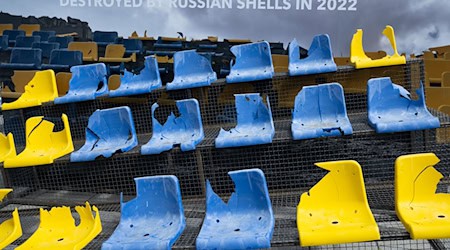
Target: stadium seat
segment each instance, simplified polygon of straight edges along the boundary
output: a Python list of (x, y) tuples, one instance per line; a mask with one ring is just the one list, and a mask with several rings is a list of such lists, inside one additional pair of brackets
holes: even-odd
[(3, 50), (9, 49), (8, 48), (9, 44), (8, 43), (8, 36), (6, 35), (1, 35), (0, 38), (0, 51)]
[(0, 69), (22, 70), (39, 69), (41, 65), (42, 59), (42, 49), (17, 48), (12, 48), (10, 58), (10, 63), (0, 63)]
[(97, 157), (101, 156), (108, 158), (117, 152), (127, 152), (137, 146), (138, 142), (131, 110), (128, 106), (105, 109), (101, 109), (97, 110), (90, 116), (86, 130), (86, 139), (85, 143), (81, 148), (70, 155), (70, 162), (79, 162), (94, 161)]
[(196, 240), (196, 249), (261, 249), (270, 248), (275, 224), (275, 220), (265, 176), (263, 172), (259, 169), (248, 169), (228, 172), (234, 184), (234, 191), (226, 203), (213, 191), (211, 184), (208, 179), (206, 190), (206, 213), (201, 230)]
[(51, 52), (56, 49), (59, 49), (59, 43), (41, 42), (35, 42), (32, 44), (32, 48), (38, 48), (42, 50), (42, 57), (46, 59), (49, 59), (51, 55)]
[(8, 46), (10, 47), (14, 47), (16, 41), (16, 37), (19, 36), (26, 36), (25, 31), (21, 30), (4, 30), (3, 33), (4, 36), (8, 36)]
[(39, 41), (46, 42), (47, 42), (49, 38), (49, 37), (57, 35), (55, 31), (35, 31), (31, 34), (33, 34), (33, 36), (40, 36), (41, 38), (41, 40)]
[(425, 79), (425, 83), (427, 87), (443, 87), (445, 86), (450, 87), (450, 60), (440, 59), (425, 59), (424, 61)]
[(256, 94), (235, 94), (237, 118), (237, 126), (228, 131), (221, 128), (219, 134), (215, 140), (215, 144), (216, 148), (237, 147), (264, 144), (271, 143), (275, 134), (275, 130), (272, 115), (269, 98), (265, 99), (267, 104), (263, 103), (263, 99), (259, 94), (255, 93)]
[(123, 41), (122, 42), (125, 48), (125, 55), (130, 55), (134, 53), (138, 54), (142, 54), (143, 52), (143, 44), (141, 40), (137, 39), (123, 39)]
[(3, 221), (0, 225), (0, 249), (4, 249), (12, 243), (22, 236), (22, 229), (19, 215), (18, 210), (16, 207), (12, 213), (12, 218)]
[(32, 36), (34, 31), (40, 31), (40, 27), (41, 28), (39, 24), (22, 24), (18, 26), (18, 30), (22, 30), (25, 31), (27, 37), (28, 36)]
[(155, 50), (156, 49), (170, 49), (181, 50), (183, 47), (182, 41), (183, 41), (187, 40), (184, 38), (179, 38), (163, 37), (159, 37), (154, 45)]
[[(77, 214), (76, 218), (78, 223), (76, 223), (71, 211), (70, 207), (63, 206), (61, 207), (52, 207), (50, 211), (40, 207), (40, 223), (38, 229), (22, 244), (16, 248), (17, 250), (40, 249), (82, 249), (92, 241), (102, 230), (100, 215), (98, 208), (86, 202), (85, 206), (76, 206), (75, 210)], [(95, 213), (95, 219), (93, 215), (93, 210)]]
[(129, 57), (124, 57), (125, 53), (125, 47), (121, 44), (109, 44), (106, 46), (105, 57), (101, 57), (99, 58), (99, 62), (112, 63), (119, 63), (136, 62), (136, 54), (134, 53)]
[(68, 72), (60, 72), (56, 73), (56, 80), (58, 92), (58, 96), (60, 97), (66, 95), (69, 89), (69, 83), (72, 77), (72, 73)]
[[(6, 136), (2, 133), (0, 133), (0, 163), (10, 156), (14, 156), (16, 155), (16, 151), (15, 146), (13, 135), (12, 133), (8, 133)], [(3, 198), (0, 194), (0, 202)], [(1, 239), (0, 240), (1, 243)]]
[[(3, 202), (4, 198), (10, 193), (14, 190), (12, 189), (4, 188), (0, 188), (0, 202)], [(1, 135), (3, 135), (2, 133)]]
[(116, 40), (118, 37), (118, 33), (114, 31), (110, 32), (106, 31), (95, 31), (93, 34), (93, 41), (97, 43), (100, 46), (106, 46), (109, 44), (113, 44)]
[(159, 123), (155, 116), (155, 111), (160, 106), (156, 103), (153, 104), (151, 109), (152, 115), (152, 136), (149, 142), (141, 147), (141, 155), (158, 154), (171, 149), (176, 145), (180, 145), (181, 151), (188, 151), (195, 150), (196, 146), (204, 139), (204, 133), (200, 110), (198, 101), (195, 99), (188, 99), (176, 101), (176, 105), (181, 116), (176, 117), (172, 112), (163, 125)]
[(345, 160), (343, 161), (338, 161), (315, 163), (316, 166), (329, 171), (324, 177), (307, 192), (302, 194), (297, 209), (297, 224), (301, 247), (333, 244), (350, 243), (367, 241), (380, 240), (380, 235), (379, 230), (368, 203), (364, 181), (361, 167), (358, 162), (351, 160)]
[(4, 88), (2, 89), (1, 96), (3, 98), (7, 98), (16, 99), (20, 97), (25, 91), (25, 86), (33, 79), (36, 72), (39, 72), (36, 70), (14, 70), (11, 79), (13, 85), (5, 84)]
[(69, 43), (73, 42), (73, 37), (71, 36), (61, 36), (63, 37), (57, 36), (50, 36), (48, 40), (48, 42), (53, 43), (55, 42), (60, 44), (59, 48), (62, 49), (67, 49), (69, 44)]
[(3, 33), (3, 31), (8, 30), (13, 30), (14, 28), (13, 24), (0, 24), (0, 35), (4, 34)]
[(176, 240), (179, 238), (186, 225), (181, 196), (180, 185), (177, 177), (172, 175), (166, 175), (164, 176), (156, 176), (135, 178), (136, 188), (136, 198), (127, 202), (123, 202), (123, 195), (121, 195), (121, 217), (120, 222), (111, 237), (102, 244), (102, 250), (117, 249), (171, 249)]
[(42, 64), (42, 69), (52, 69), (56, 71), (69, 71), (72, 66), (81, 65), (83, 64), (82, 52), (80, 51), (70, 51), (63, 49), (54, 49), (51, 53), (49, 64)]
[(276, 73), (287, 73), (288, 71), (289, 60), (288, 55), (284, 55), (272, 54), (272, 60), (275, 74)]
[(70, 44), (69, 42), (68, 50), (75, 51), (81, 51), (83, 54), (83, 61), (92, 62), (94, 62), (98, 60), (98, 50), (97, 43), (93, 42), (71, 42)]
[(293, 138), (295, 140), (308, 139), (331, 136), (351, 135), (354, 132), (347, 116), (347, 112), (343, 88), (339, 83), (329, 83), (312, 86), (304, 86), (302, 90), (296, 95), (291, 129)]
[(40, 41), (40, 37), (38, 36), (18, 36), (16, 37), (16, 41), (14, 47), (15, 48), (32, 48), (33, 43), (41, 42)]

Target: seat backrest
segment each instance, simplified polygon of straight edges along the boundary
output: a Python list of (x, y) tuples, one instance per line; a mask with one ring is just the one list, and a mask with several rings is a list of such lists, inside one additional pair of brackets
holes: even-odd
[(16, 38), (16, 42), (14, 47), (18, 48), (16, 47), (31, 48), (33, 44), (33, 43), (40, 42), (40, 37), (38, 36), (17, 36)]
[(3, 34), (3, 31), (8, 30), (12, 30), (14, 29), (13, 24), (0, 24), (0, 35)]
[(0, 38), (0, 50), (7, 49), (8, 47), (8, 36), (6, 35), (1, 35)]
[(40, 31), (40, 25), (38, 24), (21, 24), (20, 26), (19, 24), (18, 30), (21, 30), (25, 31), (27, 36), (32, 36), (32, 33), (35, 31)]
[(143, 46), (143, 44), (141, 40), (137, 39), (124, 39), (123, 42), (124, 47), (125, 45), (126, 50), (138, 50), (142, 52)]
[(60, 44), (59, 48), (64, 49), (68, 48), (69, 43), (74, 41), (72, 36), (66, 36), (62, 37), (56, 36), (50, 36), (48, 40), (48, 42), (55, 42)]
[(83, 64), (83, 56), (81, 51), (70, 51), (62, 49), (54, 49), (51, 54), (49, 63), (51, 64), (66, 65), (72, 66), (79, 65)]
[(15, 41), (17, 36), (25, 36), (25, 31), (21, 30), (4, 30), (3, 33), (3, 35), (7, 35), (10, 42), (13, 41)]
[(70, 80), (72, 77), (72, 73), (66, 72), (58, 72), (56, 75), (56, 82), (59, 96), (63, 96), (68, 93), (69, 88), (69, 84)]
[(10, 59), (10, 63), (23, 63), (41, 65), (42, 59), (42, 50), (40, 49), (17, 48), (13, 48), (11, 54)]
[(51, 52), (56, 49), (59, 49), (60, 44), (59, 43), (43, 42), (36, 42), (32, 44), (32, 48), (38, 48), (42, 50), (42, 57), (45, 58), (50, 58)]
[(15, 88), (14, 90), (16, 90), (13, 92), (22, 93), (24, 92), (24, 87), (32, 80), (34, 76), (37, 71), (33, 70), (15, 70), (13, 75), (11, 78)]
[(93, 35), (93, 40), (94, 42), (103, 43), (114, 43), (116, 39), (117, 37), (118, 39), (118, 33), (114, 31), (110, 32), (106, 31), (95, 31)]
[(93, 42), (71, 42), (70, 44), (69, 42), (68, 50), (75, 51), (81, 51), (83, 55), (83, 60), (85, 60), (88, 58), (92, 58), (95, 62), (98, 58), (98, 50), (97, 43)]
[(41, 37), (41, 41), (48, 41), (49, 37), (51, 36), (55, 36), (56, 34), (56, 32), (54, 31), (35, 31), (31, 34), (33, 34), (33, 36), (39, 36)]
[(108, 58), (123, 58), (123, 57), (125, 53), (125, 48), (123, 45), (119, 44), (110, 44), (106, 46), (105, 57)]

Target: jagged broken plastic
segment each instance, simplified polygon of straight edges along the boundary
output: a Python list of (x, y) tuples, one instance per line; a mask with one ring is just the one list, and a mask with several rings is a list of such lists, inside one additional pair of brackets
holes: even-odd
[(22, 236), (22, 229), (19, 216), (18, 210), (16, 207), (12, 214), (12, 218), (8, 219), (4, 221), (0, 224), (0, 249), (3, 249), (9, 245)]
[(101, 63), (97, 63), (95, 64), (91, 64), (71, 67), (72, 78), (69, 83), (69, 89), (66, 95), (56, 98), (54, 101), (55, 104), (60, 104), (78, 102), (93, 100), (98, 97), (108, 94), (107, 73), (105, 64)]
[(174, 78), (172, 82), (167, 83), (166, 88), (168, 90), (173, 90), (193, 88), (208, 86), (213, 82), (217, 80), (216, 73), (213, 71), (210, 60), (203, 56), (199, 54), (194, 50), (187, 50), (185, 51), (179, 51), (174, 54)]
[[(86, 202), (85, 206), (76, 206), (75, 209), (79, 216), (79, 224), (76, 226), (70, 207), (63, 206), (61, 207), (54, 207), (49, 211), (40, 207), (40, 224), (38, 229), (23, 244), (16, 248), (16, 250), (41, 249), (55, 250), (68, 249), (81, 249), (87, 245), (102, 231), (102, 227), (100, 219), (100, 215), (97, 207), (93, 206)], [(95, 213), (95, 219), (92, 213), (92, 209)]]
[(420, 88), (416, 90), (419, 100), (412, 100), (409, 92), (401, 86), (393, 83), (389, 77), (383, 78), (373, 78), (368, 81), (368, 114), (369, 124), (375, 129), (377, 133), (388, 133), (421, 130), (438, 128), (440, 125), (439, 119), (431, 114), (427, 109), (425, 102), (424, 92), (422, 82)]
[(290, 76), (305, 75), (333, 72), (337, 71), (337, 66), (335, 63), (333, 58), (331, 45), (329, 36), (326, 34), (322, 34), (314, 37), (308, 52), (308, 57), (300, 60), (300, 50), (299, 45), (296, 39), (292, 40), (289, 46), (289, 63), (288, 70)]
[(226, 83), (233, 83), (253, 81), (263, 80), (272, 78), (274, 74), (274, 68), (272, 62), (270, 47), (269, 43), (265, 41), (261, 42), (232, 46), (230, 50), (236, 58), (230, 62), (231, 69), (229, 74), (226, 78)]
[(380, 239), (379, 230), (373, 215), (369, 207), (361, 168), (357, 161), (350, 160), (340, 161), (316, 163), (315, 165), (329, 171), (319, 182), (308, 191), (301, 195), (300, 202), (297, 208), (297, 224), (300, 240), (301, 247), (331, 244), (350, 243), (377, 240)]
[(4, 160), (10, 156), (16, 156), (16, 152), (14, 140), (13, 135), (12, 133), (8, 133), (6, 136), (2, 133), (0, 133), (0, 162), (4, 162)]
[(292, 124), (291, 128), (292, 134), (294, 140), (308, 139), (322, 137), (348, 135), (352, 134), (353, 130), (347, 115), (345, 100), (342, 86), (338, 83), (330, 83), (313, 86), (304, 86), (295, 99)]
[(63, 130), (56, 132), (53, 131), (55, 125), (51, 121), (45, 120), (43, 116), (31, 117), (26, 122), (26, 147), (20, 154), (6, 158), (4, 162), (4, 168), (13, 168), (51, 164), (56, 159), (72, 152), (74, 148), (71, 135), (69, 123), (67, 115), (62, 114), (62, 119), (64, 126)]
[(237, 147), (264, 144), (271, 143), (275, 134), (275, 130), (270, 105), (269, 98), (266, 99), (267, 105), (265, 105), (262, 98), (258, 93), (254, 93), (250, 94), (235, 94), (237, 117), (237, 126), (227, 131), (222, 128), (221, 129), (218, 136), (215, 140), (215, 144), (216, 148)]
[(170, 250), (175, 241), (178, 239), (186, 226), (179, 182), (176, 176), (170, 175), (165, 176), (156, 176), (135, 178), (137, 197), (128, 202), (124, 203), (121, 197), (121, 217), (119, 225), (109, 239), (103, 243), (102, 250), (117, 249), (128, 250), (143, 249), (165, 249)]
[(245, 249), (270, 248), (273, 231), (275, 222), (266, 181), (264, 174), (260, 169), (250, 169), (244, 170), (232, 171), (228, 173), (232, 179), (235, 185), (235, 190), (226, 204), (213, 190), (209, 181), (207, 181), (206, 202), (206, 213), (201, 230), (196, 240), (196, 249)]
[(181, 151), (188, 151), (195, 150), (196, 146), (204, 139), (204, 133), (200, 110), (198, 101), (195, 99), (188, 99), (176, 101), (176, 105), (181, 116), (177, 117), (172, 113), (170, 114), (166, 122), (162, 126), (155, 117), (155, 111), (159, 106), (156, 102), (152, 106), (152, 121), (153, 131), (152, 136), (149, 142), (141, 147), (141, 155), (157, 154), (172, 149), (176, 145), (180, 145)]
[(86, 129), (86, 142), (80, 149), (72, 153), (70, 157), (71, 162), (77, 162), (92, 161), (101, 156), (108, 158), (117, 152), (127, 152), (137, 146), (138, 142), (131, 110), (128, 106), (97, 110), (89, 117), (88, 125)]
[(0, 189), (0, 202), (2, 202), (5, 197), (11, 192), (14, 190), (12, 189), (11, 189), (4, 188)]
[(110, 90), (108, 95), (111, 97), (117, 97), (135, 95), (144, 94), (149, 93), (154, 90), (162, 87), (162, 84), (158, 68), (158, 64), (156, 58), (153, 56), (146, 56), (144, 63), (144, 67), (138, 75), (132, 73), (126, 70), (125, 71), (124, 75), (120, 77), (120, 84), (119, 88), (114, 90)]
[(433, 167), (441, 160), (433, 153), (422, 153), (420, 154), (404, 155), (397, 158), (395, 162), (395, 203), (397, 215), (410, 234), (412, 239), (427, 239), (450, 238), (450, 194), (446, 193), (436, 193), (437, 185), (444, 176)]
[(25, 108), (39, 106), (43, 103), (52, 101), (58, 97), (58, 93), (56, 84), (55, 73), (51, 70), (45, 70), (43, 71), (39, 71), (35, 73), (32, 79), (24, 88), (24, 92), (16, 101), (8, 103), (2, 103), (1, 107), (3, 111), (4, 110), (9, 110)]
[(363, 44), (363, 29), (357, 29), (357, 32), (353, 36), (351, 43), (350, 56), (350, 61), (355, 64), (356, 69), (377, 67), (381, 67), (395, 65), (399, 65), (406, 64), (406, 60), (405, 56), (399, 55), (395, 38), (394, 30), (391, 26), (387, 25), (383, 32), (383, 33), (389, 40), (392, 47), (394, 53), (391, 55), (387, 55), (380, 59), (373, 60), (367, 56), (364, 51)]

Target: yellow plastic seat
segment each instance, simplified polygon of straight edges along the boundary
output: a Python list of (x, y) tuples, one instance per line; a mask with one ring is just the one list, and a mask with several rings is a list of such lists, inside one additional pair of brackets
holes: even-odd
[(66, 95), (69, 89), (69, 84), (70, 80), (72, 77), (72, 73), (66, 72), (58, 72), (56, 75), (56, 81), (58, 93), (59, 98), (60, 97)]
[(3, 249), (9, 245), (22, 236), (22, 230), (19, 215), (17, 207), (13, 212), (12, 214), (12, 218), (9, 219), (0, 224), (0, 249)]
[(25, 86), (32, 80), (36, 72), (39, 72), (35, 70), (13, 70), (14, 74), (11, 78), (11, 80), (14, 86), (14, 91), (11, 90), (7, 85), (2, 89), (1, 96), (2, 98), (6, 98), (17, 99), (23, 94), (25, 90)]
[(288, 72), (289, 59), (288, 55), (279, 55), (273, 54), (272, 56), (272, 60), (274, 68), (274, 70), (276, 73), (280, 73)]
[(425, 59), (424, 61), (425, 77), (425, 86), (433, 86), (438, 87), (448, 85), (449, 88), (450, 86), (450, 62), (449, 60), (441, 59)]
[(100, 57), (99, 60), (101, 62), (111, 63), (111, 62), (115, 63), (124, 62), (124, 63), (129, 62), (136, 62), (136, 54), (134, 53), (129, 57), (124, 57), (125, 53), (126, 50), (124, 46), (120, 44), (110, 44), (106, 46), (105, 57)]
[(22, 24), (18, 26), (18, 30), (22, 30), (25, 31), (27, 37), (28, 36), (32, 36), (32, 33), (35, 31), (40, 31), (40, 27), (41, 28), (39, 24)]
[(24, 108), (43, 105), (41, 103), (52, 101), (58, 97), (58, 93), (56, 83), (55, 74), (53, 70), (43, 70), (35, 73), (33, 78), (24, 88), (24, 92), (16, 101), (2, 104), (2, 110), (8, 110)]
[(81, 51), (83, 55), (83, 61), (93, 62), (98, 61), (98, 47), (96, 42), (70, 42), (68, 46), (68, 50), (75, 51)]
[(111, 90), (115, 90), (119, 88), (120, 86), (121, 80), (120, 75), (114, 74), (115, 75), (110, 75), (110, 77), (108, 79), (108, 89)]
[(162, 41), (173, 41), (171, 42), (178, 41), (186, 41), (186, 38), (184, 37), (160, 37)]
[(441, 105), (450, 105), (450, 98), (449, 100), (450, 92), (450, 87), (425, 87), (426, 97), (427, 95), (426, 101), (427, 107), (429, 107), (437, 110)]
[(384, 30), (383, 33), (389, 40), (393, 49), (394, 53), (393, 55), (387, 55), (380, 59), (372, 59), (365, 54), (363, 47), (363, 30), (358, 28), (357, 32), (353, 36), (351, 43), (350, 59), (357, 69), (365, 68), (380, 67), (386, 66), (406, 64), (406, 58), (398, 54), (397, 48), (394, 31), (392, 27), (388, 25)]
[[(65, 206), (61, 207), (54, 207), (49, 211), (42, 208), (40, 210), (40, 223), (39, 227), (31, 237), (16, 249), (17, 250), (42, 249), (69, 250), (81, 249), (91, 242), (102, 230), (99, 211), (94, 205), (91, 210), (90, 204), (87, 201), (85, 206), (77, 206), (75, 209), (79, 215), (80, 219), (80, 223), (76, 227), (70, 208)], [(92, 213), (92, 209), (96, 214), (95, 219)]]
[(12, 189), (8, 189), (4, 188), (6, 189), (0, 189), (0, 202), (4, 201), (3, 200), (6, 196), (8, 194), (14, 190)]
[(171, 64), (173, 64), (174, 60), (173, 62), (173, 58), (169, 58), (168, 56), (156, 56), (156, 57), (158, 64), (166, 63)]
[(379, 230), (368, 204), (362, 172), (360, 165), (356, 161), (350, 160), (340, 161), (318, 163), (314, 164), (319, 167), (330, 171), (313, 187), (307, 192), (302, 194), (297, 210), (297, 225), (299, 232), (301, 246), (313, 246), (318, 245), (348, 243), (377, 240), (380, 239)]
[(433, 153), (423, 153), (419, 154), (406, 155), (398, 157), (395, 162), (395, 203), (397, 215), (410, 234), (412, 239), (425, 239), (450, 238), (450, 194), (444, 193), (435, 193), (438, 184), (443, 175), (433, 167), (441, 160)]
[[(15, 146), (13, 135), (12, 133), (9, 133), (5, 136), (4, 134), (0, 133), (0, 162), (2, 162), (7, 158), (11, 156), (15, 156), (16, 155), (16, 151)], [(0, 189), (0, 201), (1, 201), (3, 196), (1, 195), (3, 189)]]
[(74, 149), (67, 115), (63, 114), (62, 119), (64, 125), (64, 129), (57, 132), (53, 132), (54, 126), (52, 122), (45, 120), (43, 116), (33, 117), (29, 118), (26, 122), (26, 147), (19, 155), (6, 158), (4, 162), (4, 168), (13, 168), (31, 166), (50, 164), (56, 159), (72, 152)]
[(2, 34), (4, 30), (13, 30), (14, 28), (13, 29), (13, 24), (0, 24), (0, 35)]

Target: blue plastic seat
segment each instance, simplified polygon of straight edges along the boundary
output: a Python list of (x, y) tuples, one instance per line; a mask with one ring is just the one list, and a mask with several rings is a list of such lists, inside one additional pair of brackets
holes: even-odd
[(40, 69), (42, 61), (42, 49), (18, 48), (12, 48), (10, 58), (10, 63), (0, 63), (0, 69), (23, 70), (31, 70)]
[(124, 74), (120, 79), (120, 84), (119, 88), (114, 90), (110, 90), (108, 95), (111, 97), (115, 97), (135, 95), (149, 93), (154, 90), (162, 87), (162, 83), (159, 72), (158, 65), (156, 58), (152, 56), (145, 57), (144, 67), (137, 76), (136, 75), (126, 70)]
[(0, 38), (0, 50), (6, 50), (8, 47), (8, 36), (6, 35), (1, 35)]
[[(81, 51), (70, 51), (63, 49), (55, 49), (53, 50), (52, 50), (48, 64), (42, 64), (42, 69), (52, 69), (56, 71), (69, 71), (72, 66), (81, 65), (83, 64), (83, 55)], [(52, 44), (56, 44), (58, 43), (54, 43)]]
[(142, 54), (143, 52), (143, 44), (141, 40), (137, 39), (123, 39), (123, 41), (122, 42), (126, 50), (125, 49), (125, 54), (129, 55), (130, 54), (134, 53), (138, 54)]
[(196, 240), (196, 249), (249, 249), (270, 248), (270, 244), (273, 233), (275, 221), (265, 177), (263, 172), (259, 169), (250, 169), (244, 170), (232, 171), (228, 173), (234, 182), (235, 190), (226, 204), (213, 190), (209, 181), (207, 181), (206, 200), (206, 213), (201, 230)]
[(409, 92), (401, 86), (393, 83), (389, 77), (382, 78), (375, 78), (368, 81), (367, 91), (368, 105), (368, 114), (369, 124), (375, 129), (377, 133), (392, 133), (396, 132), (432, 129), (440, 127), (440, 123), (438, 118), (433, 116), (427, 109), (425, 102), (423, 84), (416, 90), (419, 100), (412, 100)]
[(33, 43), (40, 42), (40, 37), (38, 36), (17, 36), (14, 48), (32, 48)]
[(93, 34), (93, 41), (97, 43), (100, 46), (106, 46), (106, 45), (114, 43), (118, 37), (118, 33), (114, 31), (95, 31)]
[(57, 35), (55, 31), (33, 31), (32, 35), (35, 36), (40, 36), (40, 41), (43, 42), (48, 41), (49, 37)]
[(253, 43), (233, 46), (230, 50), (236, 57), (236, 59), (230, 62), (231, 69), (229, 74), (226, 78), (227, 83), (233, 83), (253, 81), (270, 79), (274, 76), (274, 71), (269, 43), (265, 41), (263, 42)]
[(58, 43), (60, 44), (59, 48), (62, 49), (67, 49), (70, 42), (74, 42), (72, 41), (74, 40), (72, 36), (66, 36), (62, 37), (56, 36), (51, 36), (48, 38), (48, 42), (54, 43)]
[(26, 36), (26, 35), (25, 31), (21, 30), (4, 30), (2, 34), (2, 35), (7, 36), (9, 40), (8, 41), (9, 47), (14, 47), (16, 41), (16, 37), (19, 36)]
[(194, 50), (187, 50), (185, 51), (179, 51), (174, 54), (174, 78), (172, 82), (166, 84), (166, 90), (173, 90), (193, 88), (199, 87), (210, 86), (211, 82), (217, 81), (216, 73), (213, 71), (210, 60), (205, 57), (200, 55)]
[(160, 106), (156, 103), (152, 105), (152, 119), (153, 131), (152, 136), (149, 142), (141, 147), (141, 155), (157, 154), (172, 149), (176, 145), (180, 145), (181, 151), (187, 151), (194, 150), (199, 143), (203, 140), (204, 136), (203, 126), (198, 101), (195, 99), (188, 99), (176, 101), (176, 105), (180, 114), (177, 118), (172, 112), (163, 126), (155, 117), (155, 110)]
[(186, 225), (181, 196), (180, 186), (177, 177), (170, 175), (165, 176), (158, 176), (135, 178), (137, 197), (125, 203), (121, 197), (121, 218), (119, 224), (109, 239), (103, 243), (102, 250), (119, 249), (125, 250), (152, 249), (170, 250), (172, 246), (182, 233)]
[(45, 58), (50, 58), (52, 50), (59, 49), (59, 43), (43, 42), (35, 42), (32, 44), (32, 48), (38, 48), (42, 50), (42, 57)]
[(71, 162), (79, 162), (92, 161), (101, 156), (108, 158), (117, 152), (126, 152), (137, 146), (138, 142), (131, 110), (128, 106), (124, 106), (109, 109), (97, 110), (89, 117), (88, 125), (86, 129), (86, 142), (80, 149), (72, 153), (70, 157)]
[(289, 46), (289, 63), (288, 70), (290, 76), (315, 74), (333, 72), (337, 71), (337, 67), (335, 63), (333, 58), (331, 45), (329, 36), (325, 34), (315, 36), (308, 51), (308, 55), (305, 59), (300, 59), (300, 50), (299, 45), (296, 39), (293, 39)]
[(56, 104), (60, 104), (78, 102), (93, 100), (97, 97), (104, 96), (108, 94), (107, 77), (106, 79), (107, 72), (105, 64), (101, 63), (96, 63), (98, 64), (94, 64), (75, 66), (71, 67), (72, 78), (69, 83), (69, 88), (68, 93), (64, 96), (55, 99), (54, 102)]
[(329, 83), (313, 86), (304, 86), (295, 99), (292, 124), (292, 135), (294, 140), (307, 139), (322, 137), (348, 135), (352, 134), (353, 130), (347, 115), (344, 93), (342, 86), (338, 83)]
[(215, 140), (215, 144), (216, 148), (237, 147), (264, 144), (271, 143), (275, 134), (275, 130), (270, 105), (269, 99), (267, 96), (267, 107), (262, 98), (257, 92), (252, 94), (235, 94), (236, 109), (237, 115), (237, 126), (228, 131), (221, 129), (218, 136)]

